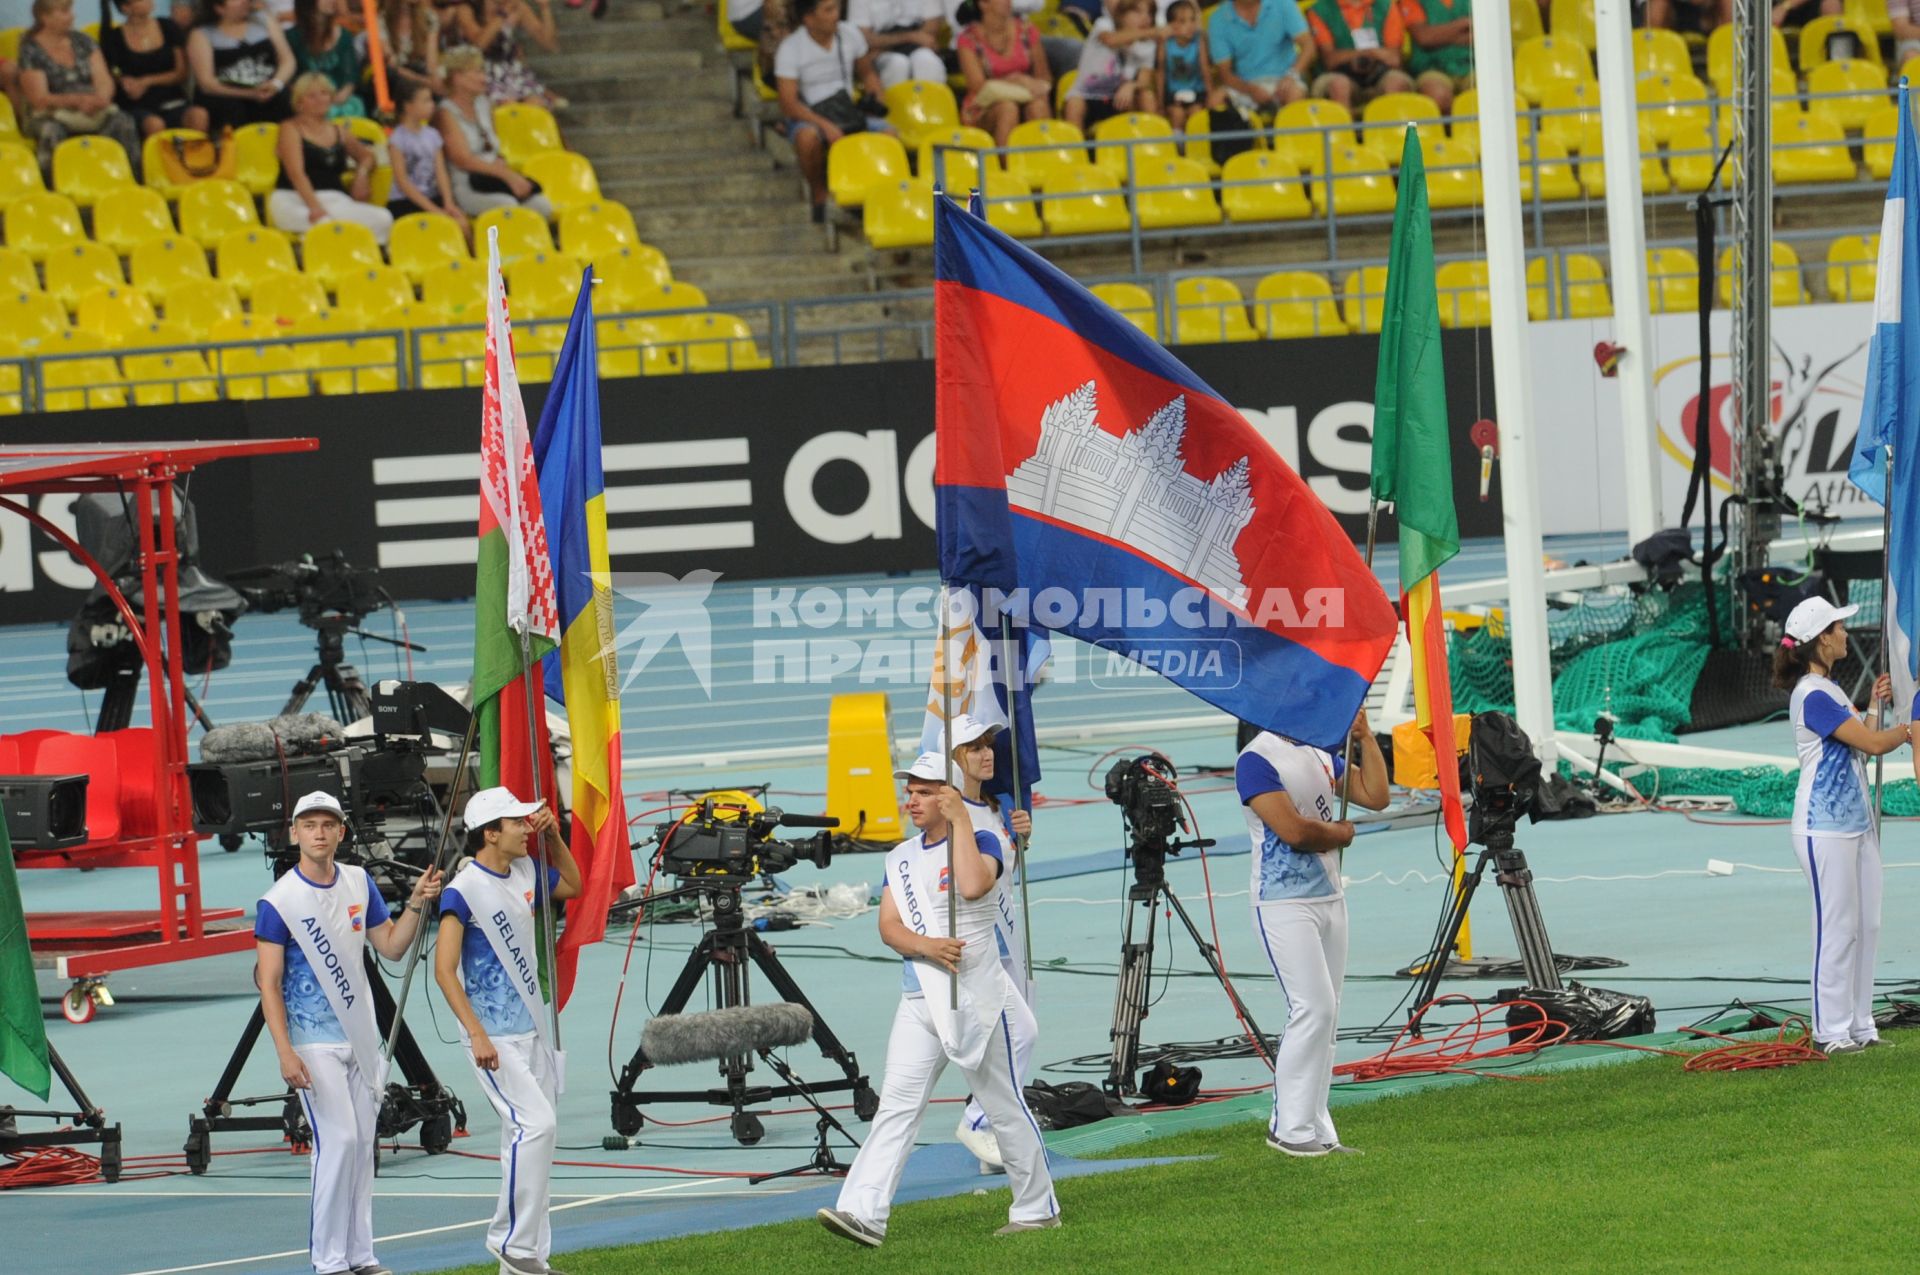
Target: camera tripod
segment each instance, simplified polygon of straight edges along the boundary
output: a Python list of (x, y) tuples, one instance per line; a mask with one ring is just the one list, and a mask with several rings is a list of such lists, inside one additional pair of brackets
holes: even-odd
[(1420, 1035), (1421, 1011), (1436, 995), (1447, 965), (1446, 954), (1453, 951), (1474, 895), (1490, 864), (1496, 867), (1495, 881), (1501, 888), (1521, 954), (1520, 958), (1527, 987), (1553, 991), (1562, 987), (1558, 966), (1550, 944), (1524, 852), (1515, 847), (1512, 825), (1491, 827), (1484, 834), (1481, 853), (1452, 901), (1444, 924), (1443, 937), (1421, 970), (1412, 998), (1414, 1007), (1408, 1022), (1413, 1034)]
[[(644, 1122), (641, 1106), (656, 1102), (704, 1102), (732, 1108), (731, 1132), (740, 1145), (753, 1146), (765, 1135), (761, 1120), (745, 1108), (779, 1098), (799, 1098), (811, 1102), (813, 1093), (851, 1090), (857, 1117), (869, 1121), (878, 1108), (878, 1096), (860, 1070), (855, 1055), (840, 1042), (768, 945), (746, 921), (741, 893), (745, 881), (732, 875), (711, 878), (651, 896), (646, 905), (677, 897), (704, 897), (713, 910), (713, 923), (692, 952), (656, 1016), (681, 1014), (710, 969), (713, 977), (713, 1009), (731, 1008), (748, 1004), (747, 962), (757, 966), (782, 1000), (805, 1007), (813, 1016), (813, 1040), (825, 1057), (840, 1067), (844, 1078), (803, 1085), (783, 1067), (766, 1059), (787, 1082), (781, 1085), (749, 1085), (750, 1059), (740, 1054), (721, 1060), (723, 1086), (704, 1090), (634, 1090), (642, 1074), (653, 1065), (642, 1046), (636, 1048), (611, 1094), (611, 1117), (615, 1132), (628, 1138), (638, 1133)], [(826, 1155), (824, 1124), (819, 1155)]]
[[(37, 1148), (99, 1144), (100, 1177), (108, 1183), (118, 1182), (122, 1172), (121, 1125), (107, 1123), (104, 1112), (93, 1104), (55, 1047), (49, 1042), (47, 1048), (50, 1068), (75, 1105), (71, 1110), (46, 1111), (0, 1106), (0, 1155), (15, 1156)], [(16, 1126), (19, 1117), (52, 1119), (61, 1126), (51, 1130), (22, 1132)]]
[(349, 617), (323, 617), (313, 622), (316, 632), (317, 660), (305, 677), (296, 682), (281, 712), (282, 716), (301, 712), (312, 693), (321, 686), (325, 686), (331, 717), (345, 725), (371, 715), (372, 707), (369, 692), (358, 671), (345, 657), (344, 638), (350, 633), (363, 639), (381, 642), (408, 650), (424, 652), (427, 648), (416, 643), (359, 629)]
[[(1215, 948), (1207, 942), (1165, 878), (1165, 856), (1189, 848), (1205, 849), (1215, 843), (1210, 839), (1169, 842), (1164, 850), (1137, 844), (1128, 847), (1136, 879), (1129, 891), (1124, 923), (1120, 973), (1118, 977), (1111, 1032), (1112, 1053), (1104, 1089), (1115, 1100), (1139, 1094), (1135, 1077), (1138, 1065), (1140, 1024), (1149, 1013), (1151, 973), (1155, 934), (1162, 901), (1179, 918), (1207, 966), (1250, 1033), (1260, 1057), (1271, 1065), (1272, 1055), (1266, 1039), (1228, 979)], [(1134, 942), (1135, 918), (1144, 911), (1146, 918), (1145, 941)]]
[[(263, 1010), (257, 1004), (214, 1089), (197, 1115), (190, 1116), (188, 1138), (183, 1149), (191, 1173), (203, 1176), (210, 1165), (212, 1135), (217, 1132), (278, 1131), (295, 1146), (311, 1146), (311, 1136), (297, 1097), (292, 1092), (236, 1099), (230, 1096), (265, 1027)], [(389, 1083), (376, 1122), (377, 1137), (386, 1139), (419, 1125), (421, 1147), (430, 1154), (445, 1152), (457, 1130), (465, 1132), (465, 1106), (452, 1092), (441, 1085), (410, 1030), (403, 1023), (394, 1048), (394, 1059), (408, 1084)], [(384, 1037), (391, 1030), (396, 1004), (370, 952), (362, 954), (378, 1025)], [(283, 1104), (279, 1116), (234, 1115), (234, 1109), (275, 1103)]]

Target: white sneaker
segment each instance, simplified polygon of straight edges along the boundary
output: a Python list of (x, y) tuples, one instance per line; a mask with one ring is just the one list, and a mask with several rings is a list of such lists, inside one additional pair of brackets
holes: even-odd
[(864, 1246), (876, 1248), (883, 1243), (884, 1233), (868, 1225), (848, 1212), (830, 1208), (822, 1208), (816, 1211), (816, 1217), (829, 1232)]
[(997, 1143), (997, 1137), (990, 1128), (973, 1129), (964, 1116), (955, 1130), (955, 1139), (979, 1160), (988, 1172), (999, 1172), (1004, 1170), (1004, 1161)]
[(1266, 1140), (1268, 1146), (1293, 1157), (1302, 1158), (1310, 1158), (1324, 1156), (1330, 1153), (1329, 1145), (1318, 1142), (1292, 1143), (1283, 1141), (1276, 1136), (1270, 1134)]
[(1868, 1046), (1850, 1039), (1828, 1042), (1818, 1047), (1830, 1058), (1841, 1055), (1863, 1052)]

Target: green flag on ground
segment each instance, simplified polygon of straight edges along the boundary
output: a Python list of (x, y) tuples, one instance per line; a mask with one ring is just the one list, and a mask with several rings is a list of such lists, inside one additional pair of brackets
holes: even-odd
[(1446, 398), (1431, 224), (1422, 153), (1417, 132), (1410, 126), (1406, 133), (1388, 267), (1376, 385), (1370, 494), (1379, 501), (1393, 503), (1399, 527), (1400, 582), (1403, 593), (1459, 552), (1459, 539), (1447, 435)]
[(4, 820), (0, 820), (0, 1072), (43, 1101), (50, 1095), (51, 1077), (47, 1040), (19, 888)]

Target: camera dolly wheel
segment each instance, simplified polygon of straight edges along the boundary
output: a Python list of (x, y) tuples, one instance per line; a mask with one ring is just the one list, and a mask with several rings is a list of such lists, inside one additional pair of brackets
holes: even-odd
[(731, 1117), (730, 1125), (733, 1138), (742, 1146), (754, 1146), (763, 1139), (765, 1132), (763, 1124), (757, 1116), (749, 1112), (737, 1112)]
[(120, 1126), (116, 1124), (102, 1131), (99, 1161), (101, 1178), (108, 1183), (116, 1183), (121, 1178), (123, 1163), (120, 1135)]
[(63, 1017), (69, 1022), (76, 1025), (86, 1024), (94, 1018), (99, 1007), (114, 1004), (102, 981), (98, 979), (80, 979), (75, 981), (62, 997), (61, 1006)]
[(450, 1147), (454, 1134), (453, 1114), (446, 1110), (421, 1122), (419, 1140), (422, 1149), (429, 1154), (436, 1155), (443, 1153)]
[(870, 1087), (864, 1086), (854, 1092), (854, 1108), (857, 1118), (863, 1122), (870, 1122), (877, 1113), (879, 1102), (879, 1097), (876, 1091)]
[(617, 1134), (626, 1138), (633, 1138), (640, 1132), (645, 1123), (643, 1115), (637, 1105), (630, 1101), (622, 1101), (627, 1096), (616, 1092), (613, 1105), (611, 1122)]
[(191, 1175), (204, 1176), (210, 1167), (210, 1129), (205, 1118), (197, 1116), (189, 1120), (189, 1135), (183, 1147), (184, 1158)]

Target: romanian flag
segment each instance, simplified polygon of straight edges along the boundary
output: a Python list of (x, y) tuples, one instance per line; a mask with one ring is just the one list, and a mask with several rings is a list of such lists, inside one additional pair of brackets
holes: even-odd
[(1459, 787), (1447, 655), (1437, 570), (1460, 550), (1446, 418), (1446, 398), (1431, 227), (1422, 153), (1416, 131), (1407, 129), (1391, 244), (1375, 395), (1371, 490), (1374, 499), (1392, 503), (1399, 527), (1399, 570), (1403, 617), (1412, 658), (1416, 722), (1434, 747), (1445, 823), (1456, 851), (1464, 851), (1467, 840)]
[(634, 882), (621, 780), (621, 726), (603, 473), (595, 330), (591, 307), (591, 269), (586, 270), (532, 447), (549, 521), (548, 537), (561, 631), (560, 647), (547, 659), (547, 696), (566, 707), (572, 740), (571, 849), (582, 870), (582, 893), (567, 903), (567, 924), (556, 948), (559, 1005), (564, 1006), (572, 990), (580, 949), (603, 938), (608, 909), (615, 895)]

